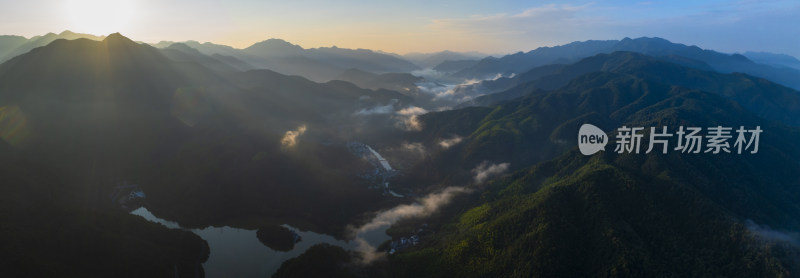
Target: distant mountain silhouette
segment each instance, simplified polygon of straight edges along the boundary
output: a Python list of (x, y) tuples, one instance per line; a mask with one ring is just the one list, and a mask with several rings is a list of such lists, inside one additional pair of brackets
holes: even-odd
[(304, 49), (298, 45), (292, 44), (280, 39), (270, 39), (256, 43), (244, 49), (243, 49), (246, 53), (264, 58), (271, 57), (285, 57), (298, 56), (303, 55)]
[(185, 44), (181, 43), (175, 43), (161, 50), (168, 58), (176, 62), (195, 63), (212, 70), (219, 72), (234, 72), (252, 69), (253, 68), (248, 68), (246, 63), (233, 57), (220, 55), (214, 56), (205, 55), (196, 49), (192, 48)]
[(768, 79), (774, 82), (800, 90), (800, 70), (789, 68), (776, 68), (755, 63), (743, 56), (738, 54), (729, 55), (710, 50), (704, 50), (696, 46), (688, 46), (676, 43), (672, 43), (664, 39), (643, 37), (635, 39), (626, 38), (621, 40), (574, 42), (566, 45), (551, 47), (541, 47), (526, 53), (521, 52), (499, 58), (486, 58), (474, 66), (458, 72), (454, 75), (469, 78), (478, 78), (496, 75), (498, 73), (507, 74), (524, 72), (536, 67), (549, 64), (563, 64), (572, 63), (580, 59), (602, 53), (609, 53), (617, 51), (630, 51), (660, 57), (669, 57), (674, 60), (683, 59), (688, 63), (707, 66), (718, 72), (725, 73), (740, 72)]
[(360, 87), (370, 89), (384, 89), (393, 90), (405, 94), (415, 95), (418, 93), (416, 83), (421, 81), (422, 78), (414, 76), (408, 73), (392, 73), (376, 74), (356, 69), (348, 69), (335, 79), (350, 82)]
[(469, 78), (477, 78), (495, 75), (501, 73), (505, 75), (513, 73), (518, 73), (526, 71), (534, 67), (543, 65), (560, 63), (561, 64), (570, 63), (582, 58), (602, 53), (605, 51), (612, 52), (611, 48), (620, 42), (618, 41), (609, 40), (605, 41), (591, 41), (575, 42), (564, 45), (552, 47), (540, 47), (526, 53), (520, 52), (504, 56), (499, 58), (491, 57), (484, 58), (477, 64), (472, 67), (463, 70), (456, 73), (457, 76)]
[(792, 56), (784, 54), (777, 54), (765, 52), (745, 52), (743, 55), (749, 59), (757, 63), (761, 64), (770, 65), (776, 67), (788, 67), (796, 69), (800, 69), (800, 60)]
[(84, 38), (94, 40), (101, 40), (105, 37), (86, 34), (75, 33), (67, 30), (59, 34), (51, 33), (41, 36), (36, 36), (29, 39), (24, 39), (23, 37), (15, 36), (0, 36), (0, 63), (10, 59), (15, 56), (23, 54), (37, 47), (44, 46), (58, 39), (63, 39), (72, 40), (80, 38)]
[[(230, 46), (211, 43), (210, 42), (200, 43), (196, 41), (189, 41), (179, 42), (181, 43), (186, 45), (197, 50), (206, 55), (212, 55), (216, 54), (228, 56), (234, 56), (241, 51), (237, 49)], [(168, 41), (163, 41), (151, 45), (158, 48), (165, 48), (169, 46), (178, 42)]]
[[(351, 68), (358, 68), (366, 71), (378, 73), (407, 73), (420, 68), (413, 64), (400, 58), (394, 56), (363, 49), (346, 49), (338, 47), (305, 49), (301, 47), (279, 39), (268, 39), (268, 40), (256, 43), (244, 49), (236, 49), (231, 47), (206, 43), (202, 44), (190, 41), (183, 43), (207, 55), (213, 55), (217, 54), (231, 57), (244, 62), (255, 68), (268, 69), (288, 75), (299, 75), (318, 82), (323, 82), (335, 79), (340, 74), (344, 71)], [(160, 42), (158, 46), (166, 47), (169, 42)], [(247, 68), (242, 65), (238, 68)]]
[(12, 52), (15, 52), (17, 48), (28, 41), (28, 39), (21, 36), (17, 36), (5, 35), (0, 37), (0, 63), (8, 59), (4, 57), (14, 56)]
[(257, 68), (249, 63), (241, 60), (235, 57), (219, 54), (212, 54), (211, 57), (223, 62), (234, 68), (239, 70), (242, 71), (252, 70)]
[(571, 65), (549, 65), (536, 68), (513, 78), (506, 78), (486, 82), (475, 86), (483, 86), (483, 89), (514, 87), (501, 93), (493, 94), (478, 98), (469, 104), (476, 105), (485, 105), (521, 96), (534, 90), (555, 90), (567, 84), (577, 77), (590, 72), (610, 72), (631, 75), (666, 84), (671, 84), (718, 94), (736, 101), (763, 118), (784, 122), (789, 125), (800, 126), (800, 92), (763, 79), (739, 73), (725, 74), (697, 69), (672, 62), (669, 57), (658, 58), (632, 52), (615, 52), (611, 54), (601, 54), (583, 59)]
[(433, 68), (446, 61), (478, 60), (486, 57), (487, 55), (476, 52), (464, 52), (444, 51), (431, 53), (409, 53), (401, 56), (404, 58), (422, 68)]
[(454, 73), (474, 66), (479, 63), (480, 60), (446, 60), (433, 67), (433, 69), (440, 72), (449, 73)]

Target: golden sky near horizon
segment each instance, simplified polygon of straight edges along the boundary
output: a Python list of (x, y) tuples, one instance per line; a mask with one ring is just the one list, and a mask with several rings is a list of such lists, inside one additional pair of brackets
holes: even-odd
[(269, 38), (280, 38), (307, 48), (331, 46), (372, 49), (398, 53), (450, 50), (492, 53), (507, 53), (592, 39), (620, 39), (625, 37), (656, 36), (682, 43), (729, 52), (756, 50), (800, 55), (800, 28), (786, 28), (786, 26), (800, 26), (800, 3), (792, 0), (754, 1), (579, 1), (575, 0), (558, 2), (509, 0), (503, 1), (452, 0), (434, 1), (381, 1), (343, 0), (334, 2), (321, 0), (272, 1), (250, 0), (219, 1), (211, 0), (29, 0), (3, 3), (0, 12), (0, 34), (22, 35), (27, 37), (66, 30), (82, 33), (103, 35), (119, 32), (135, 40), (154, 43), (163, 40), (212, 42), (242, 48)]

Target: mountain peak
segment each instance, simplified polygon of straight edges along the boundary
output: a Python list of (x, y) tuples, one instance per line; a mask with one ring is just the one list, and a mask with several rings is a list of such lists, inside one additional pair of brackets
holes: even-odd
[(305, 50), (298, 45), (293, 44), (281, 39), (272, 38), (270, 39), (256, 43), (245, 49), (248, 50), (260, 50), (279, 51), (283, 52), (284, 51), (300, 51)]
[(181, 51), (188, 54), (201, 54), (201, 52), (194, 48), (193, 48), (185, 43), (174, 43), (165, 48), (166, 49), (172, 49), (176, 50)]
[(277, 38), (270, 38), (262, 42), (269, 43), (278, 44), (293, 45), (293, 46), (295, 45), (285, 40)]
[(119, 33), (112, 33), (107, 36), (102, 42), (107, 43), (112, 43), (119, 44), (117, 43), (128, 44), (136, 44), (135, 42), (126, 37)]
[(121, 39), (128, 39), (118, 32), (115, 33), (109, 34), (106, 39), (106, 40)]

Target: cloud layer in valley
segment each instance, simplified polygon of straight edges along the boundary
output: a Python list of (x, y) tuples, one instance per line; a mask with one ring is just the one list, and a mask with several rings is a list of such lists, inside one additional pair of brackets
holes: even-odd
[(415, 217), (421, 217), (429, 215), (438, 210), (444, 205), (448, 204), (456, 195), (469, 192), (471, 191), (464, 187), (447, 187), (441, 191), (430, 194), (411, 204), (400, 205), (391, 209), (378, 213), (371, 221), (357, 228), (351, 226), (351, 231), (356, 237), (355, 241), (357, 245), (356, 250), (362, 254), (362, 263), (370, 263), (385, 256), (385, 252), (378, 252), (375, 247), (366, 240), (363, 235), (370, 232), (377, 231), (381, 231), (400, 220)]
[(281, 141), (281, 147), (284, 149), (289, 149), (293, 148), (297, 145), (298, 141), (298, 137), (302, 135), (306, 132), (307, 128), (306, 125), (301, 125), (295, 130), (291, 130), (286, 132), (282, 138)]
[(504, 173), (509, 170), (510, 163), (505, 163), (493, 164), (485, 161), (479, 165), (472, 170), (472, 172), (474, 175), (474, 179), (475, 183), (479, 184), (485, 182), (490, 178)]

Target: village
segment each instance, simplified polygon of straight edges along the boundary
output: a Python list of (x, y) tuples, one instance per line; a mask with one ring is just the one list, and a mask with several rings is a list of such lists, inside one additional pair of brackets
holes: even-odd
[(422, 224), (419, 228), (415, 229), (412, 234), (408, 237), (402, 237), (396, 240), (392, 240), (389, 245), (387, 252), (390, 256), (405, 249), (419, 245), (421, 237), (433, 234), (433, 231), (429, 229), (428, 224)]

